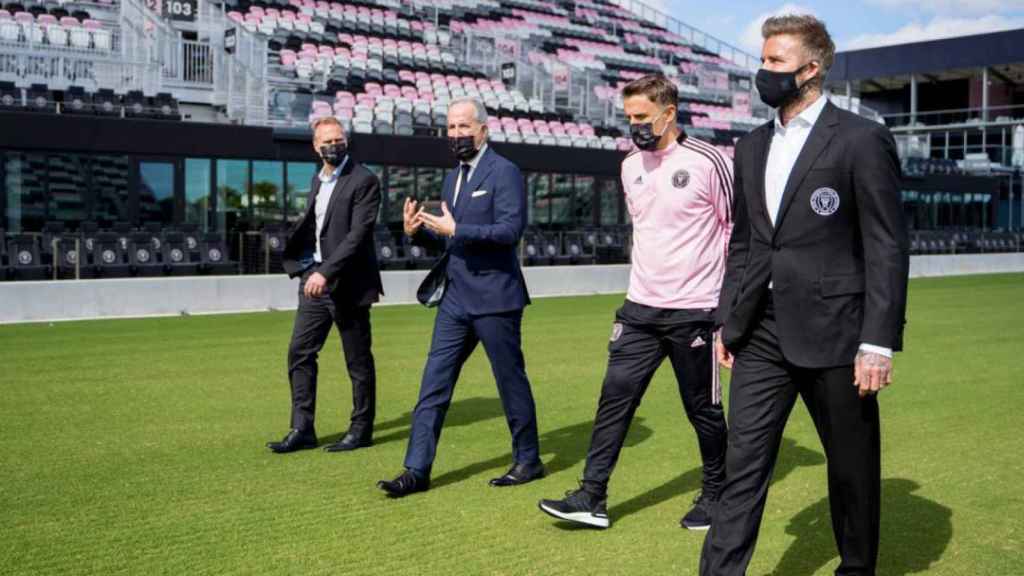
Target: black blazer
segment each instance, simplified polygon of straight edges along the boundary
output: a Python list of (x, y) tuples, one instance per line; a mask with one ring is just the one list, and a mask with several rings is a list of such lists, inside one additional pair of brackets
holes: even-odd
[[(527, 199), (523, 176), (518, 168), (488, 145), (454, 207), (453, 216), (457, 224), (455, 238), (440, 238), (422, 226), (412, 239), (414, 243), (444, 250), (444, 257), (435, 267), (423, 288), (428, 290), (431, 279), (435, 282), (443, 274), (464, 289), (460, 294), (460, 299), (468, 312), (475, 315), (492, 314), (522, 309), (531, 302), (518, 259), (518, 246), (527, 220)], [(459, 171), (457, 167), (447, 174), (442, 187), (442, 198), (451, 208)]]
[[(317, 270), (328, 279), (328, 291), (336, 302), (353, 306), (366, 306), (378, 301), (383, 291), (374, 242), (374, 230), (381, 201), (379, 181), (375, 174), (349, 158), (337, 181), (328, 206), (320, 236), (323, 262)], [(302, 273), (300, 258), (315, 251), (316, 218), (315, 213), (316, 196), (322, 182), (314, 175), (306, 212), (290, 231), (286, 243), (283, 258), (283, 267), (291, 278)]]
[(771, 280), (779, 341), (786, 360), (800, 367), (821, 368), (851, 364), (861, 342), (901, 350), (909, 269), (908, 242), (901, 202), (900, 165), (895, 144), (887, 128), (827, 103), (810, 133), (786, 184), (775, 227), (770, 222), (765, 196), (765, 169), (774, 126), (772, 121), (759, 127), (736, 143), (734, 165), (734, 224), (718, 313), (725, 347), (735, 352), (741, 348), (755, 326)]

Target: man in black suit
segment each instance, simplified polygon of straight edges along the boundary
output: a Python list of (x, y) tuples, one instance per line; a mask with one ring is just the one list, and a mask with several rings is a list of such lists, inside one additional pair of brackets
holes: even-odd
[(394, 480), (377, 483), (391, 497), (400, 497), (427, 489), (441, 431), (459, 373), (478, 343), (482, 344), (491, 365), (511, 434), (513, 465), (507, 473), (490, 481), (491, 486), (514, 486), (542, 477), (545, 471), (540, 460), (535, 407), (521, 348), (521, 325), (524, 307), (530, 303), (516, 251), (527, 219), (525, 184), (519, 168), (487, 146), (487, 110), (479, 100), (468, 98), (453, 100), (448, 111), (448, 143), (460, 167), (450, 172), (443, 183), (441, 215), (431, 214), (417, 207), (416, 201), (407, 198), (404, 210), (404, 230), (415, 242), (444, 248), (444, 254), (428, 278), (438, 277), (441, 296), (431, 344), (415, 409), (403, 471)]
[(877, 392), (892, 382), (892, 351), (901, 350), (909, 263), (907, 238), (901, 206), (899, 161), (893, 139), (885, 127), (834, 107), (822, 95), (822, 82), (833, 60), (834, 45), (823, 23), (810, 16), (782, 16), (768, 19), (761, 32), (765, 40), (757, 83), (763, 101), (778, 110), (777, 117), (740, 140), (735, 151), (735, 221), (720, 302), (718, 357), (732, 371), (725, 487), (703, 550), (699, 572), (704, 576), (743, 576), (753, 552), (771, 475), (786, 421), (797, 395), (801, 396), (812, 418), (826, 454), (833, 534), (842, 560), (835, 574), (874, 575), (879, 537), (880, 466), (880, 434)]
[(312, 180), (308, 207), (303, 217), (291, 230), (284, 249), (283, 265), (290, 278), (300, 277), (299, 302), (288, 354), (288, 369), (292, 396), (291, 429), (282, 441), (267, 444), (277, 454), (318, 446), (314, 423), (318, 370), (317, 357), (329, 334), (332, 324), (338, 325), (353, 393), (353, 407), (349, 429), (341, 439), (325, 448), (329, 452), (350, 450), (371, 445), (374, 418), (376, 377), (371, 345), (370, 308), (383, 292), (375, 250), (373, 234), (381, 198), (378, 177), (347, 155), (347, 140), (340, 122), (331, 116), (314, 123), (314, 148), (323, 160), (323, 167)]

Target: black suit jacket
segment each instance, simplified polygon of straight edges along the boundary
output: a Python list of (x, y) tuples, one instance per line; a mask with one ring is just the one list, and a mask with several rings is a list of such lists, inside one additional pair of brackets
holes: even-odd
[[(326, 213), (320, 236), (323, 261), (317, 270), (328, 279), (328, 290), (335, 301), (352, 306), (367, 306), (377, 301), (383, 292), (373, 235), (381, 200), (379, 180), (372, 172), (350, 158), (337, 179)], [(307, 210), (303, 216), (291, 229), (284, 249), (283, 266), (290, 277), (296, 277), (303, 271), (300, 261), (304, 255), (312, 254), (316, 246), (316, 222), (315, 209), (316, 199), (321, 183), (318, 177), (313, 176)]]
[(786, 184), (775, 226), (770, 222), (765, 196), (765, 169), (774, 127), (770, 121), (737, 142), (734, 163), (734, 224), (718, 313), (724, 345), (733, 352), (740, 350), (756, 324), (771, 281), (779, 342), (786, 360), (801, 367), (820, 368), (851, 364), (861, 342), (901, 350), (909, 267), (908, 243), (901, 202), (900, 167), (895, 144), (887, 128), (827, 103), (812, 129)]

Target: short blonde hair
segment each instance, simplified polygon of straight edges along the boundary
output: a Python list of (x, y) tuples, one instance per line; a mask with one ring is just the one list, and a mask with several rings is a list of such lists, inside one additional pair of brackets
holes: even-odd
[(314, 139), (318, 129), (322, 126), (329, 125), (335, 125), (342, 129), (343, 134), (345, 131), (344, 126), (340, 120), (333, 116), (326, 116), (315, 119), (311, 125)]

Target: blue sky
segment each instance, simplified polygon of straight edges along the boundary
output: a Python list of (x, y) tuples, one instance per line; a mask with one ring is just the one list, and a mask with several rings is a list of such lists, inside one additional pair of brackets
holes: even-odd
[(830, 29), (839, 50), (871, 47), (1024, 27), (1024, 0), (848, 0), (820, 1), (798, 0), (770, 2), (754, 0), (727, 0), (723, 2), (709, 2), (705, 0), (641, 0), (693, 26), (756, 55), (760, 45), (760, 23), (770, 14), (782, 12), (810, 12), (824, 20)]

